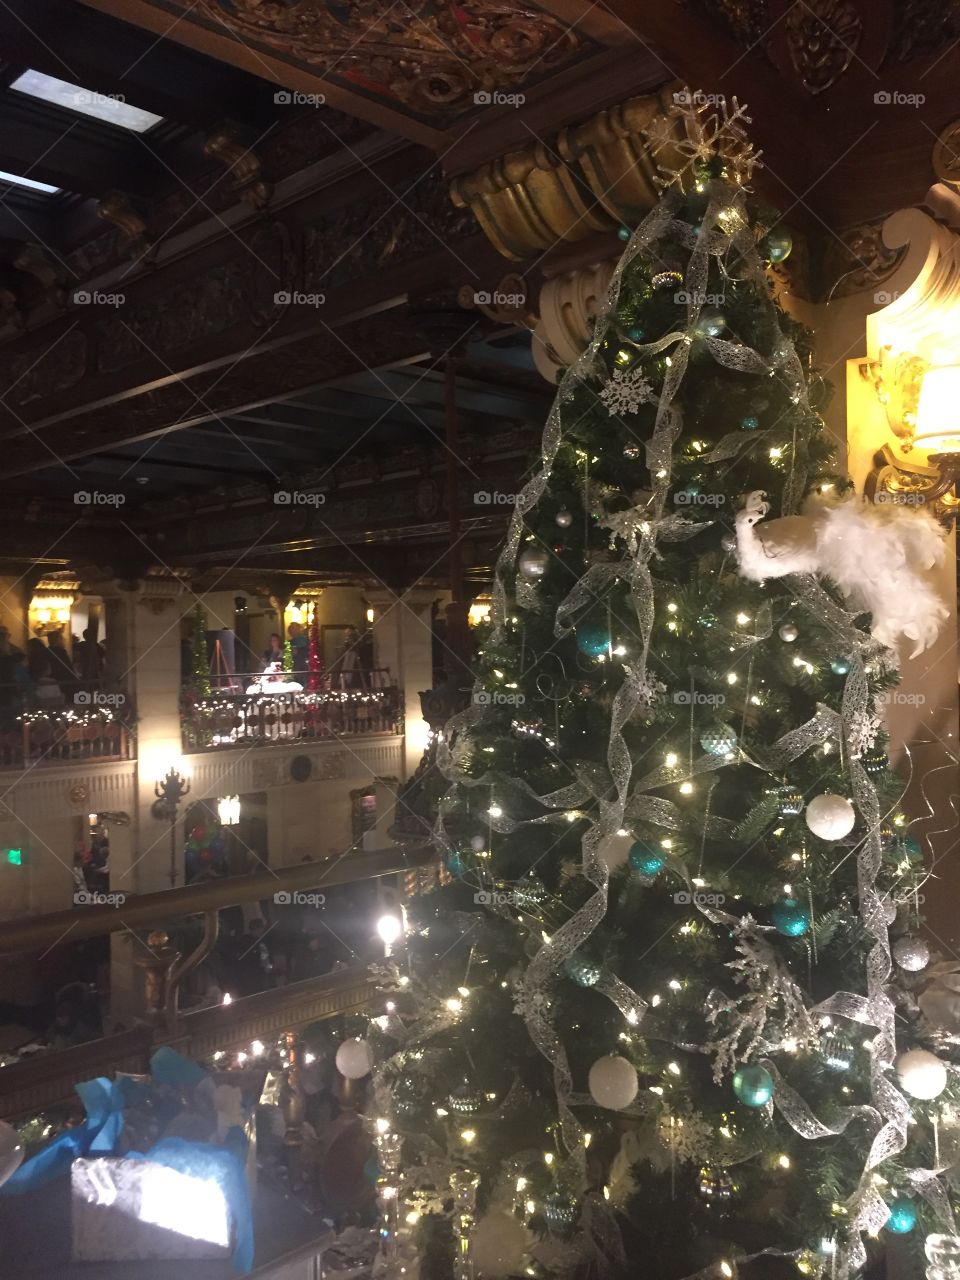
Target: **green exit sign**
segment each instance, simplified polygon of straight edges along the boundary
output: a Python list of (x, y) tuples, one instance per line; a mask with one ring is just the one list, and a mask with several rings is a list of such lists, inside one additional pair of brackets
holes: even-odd
[(6, 851), (6, 861), (11, 865), (18, 866), (22, 866), (22, 850), (19, 848), (11, 848)]

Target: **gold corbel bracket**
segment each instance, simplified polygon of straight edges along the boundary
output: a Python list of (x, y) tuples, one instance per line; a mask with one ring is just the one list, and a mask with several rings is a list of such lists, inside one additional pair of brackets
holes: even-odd
[(874, 465), (864, 484), (864, 495), (874, 503), (928, 508), (942, 523), (948, 523), (960, 514), (960, 502), (956, 490), (960, 477), (960, 454), (931, 454), (929, 461), (933, 465), (909, 464), (897, 459), (890, 447), (886, 445), (874, 455)]
[(920, 357), (907, 353), (894, 354), (890, 345), (880, 348), (879, 359), (863, 361), (859, 366), (860, 376), (872, 385), (878, 400), (883, 408), (890, 429), (898, 439), (901, 452), (907, 454), (913, 449), (921, 382), (930, 364)]

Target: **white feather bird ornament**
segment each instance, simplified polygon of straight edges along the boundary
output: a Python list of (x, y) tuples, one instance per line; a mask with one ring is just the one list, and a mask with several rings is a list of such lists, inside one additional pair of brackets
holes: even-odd
[(948, 616), (947, 608), (924, 574), (945, 558), (944, 534), (930, 513), (893, 504), (876, 505), (854, 498), (832, 502), (815, 495), (805, 506), (803, 514), (779, 518), (761, 524), (770, 507), (762, 490), (748, 494), (744, 509), (736, 515), (736, 538), (740, 573), (755, 582), (794, 573), (820, 575), (835, 583), (853, 609), (872, 613), (872, 637), (893, 650), (901, 635), (914, 642), (911, 659), (930, 647)]

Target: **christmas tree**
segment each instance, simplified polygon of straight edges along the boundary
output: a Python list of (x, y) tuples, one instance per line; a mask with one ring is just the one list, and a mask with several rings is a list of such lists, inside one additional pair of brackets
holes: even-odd
[[(375, 1100), (381, 1131), (399, 1135), (403, 1183), (424, 1277), (525, 1275), (703, 1277), (856, 1273), (877, 1234), (949, 1230), (949, 1192), (940, 1179), (936, 1121), (957, 1090), (909, 991), (930, 957), (917, 933), (921, 851), (897, 802), (903, 786), (888, 766), (878, 701), (897, 679), (897, 659), (887, 646), (901, 632), (929, 640), (941, 610), (909, 565), (938, 541), (931, 521), (914, 512), (872, 510), (851, 495), (820, 416), (826, 389), (811, 367), (812, 338), (777, 305), (768, 266), (790, 252), (789, 235), (746, 192), (754, 157), (734, 108), (684, 107), (653, 139), (666, 194), (631, 234), (589, 348), (563, 378), (543, 437), (542, 460), (520, 496), (496, 573), (492, 626), (479, 658), (473, 704), (446, 726), (437, 761), (448, 782), (434, 828), (449, 882), (411, 903), (406, 943), (384, 983), (388, 1004), (369, 1032), (378, 1057)], [(867, 581), (879, 555), (898, 547), (925, 617), (899, 621), (887, 584), (858, 592), (833, 536), (839, 528)]]
[(210, 662), (207, 643), (207, 620), (205, 611), (199, 602), (194, 609), (191, 657), (191, 673), (190, 688), (196, 698), (205, 698), (211, 696)]

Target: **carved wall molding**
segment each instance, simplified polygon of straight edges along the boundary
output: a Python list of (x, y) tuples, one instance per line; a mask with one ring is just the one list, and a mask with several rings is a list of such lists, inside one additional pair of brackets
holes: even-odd
[(932, 164), (936, 178), (940, 181), (948, 183), (956, 187), (960, 187), (960, 120), (955, 120), (944, 128), (935, 142), (932, 155)]
[(803, 86), (812, 94), (818, 94), (831, 87), (844, 73), (857, 53), (863, 34), (863, 18), (852, 0), (805, 0), (791, 6), (784, 21), (788, 54), (794, 69)]
[(469, 208), (496, 249), (504, 256), (518, 261), (563, 242), (577, 241), (597, 231), (608, 229), (627, 218), (632, 220), (655, 204), (660, 192), (654, 183), (655, 165), (651, 157), (649, 140), (655, 128), (659, 143), (680, 125), (666, 116), (676, 85), (669, 85), (658, 94), (632, 98), (560, 133), (555, 148), (539, 141), (522, 150), (511, 152), (453, 180), (449, 193), (455, 206)]
[(872, 288), (882, 292), (881, 287), (897, 272), (905, 252), (903, 246), (891, 248), (883, 234), (885, 219), (881, 218), (846, 229), (837, 237), (829, 237), (826, 242), (821, 295), (827, 299), (834, 299), (862, 292)]

